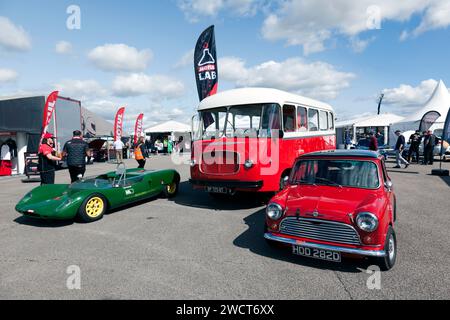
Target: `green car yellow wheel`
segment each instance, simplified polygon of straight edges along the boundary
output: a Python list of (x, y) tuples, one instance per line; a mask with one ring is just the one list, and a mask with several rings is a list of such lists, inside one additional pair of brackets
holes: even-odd
[(174, 197), (178, 193), (179, 185), (179, 181), (180, 181), (179, 177), (175, 176), (172, 182), (166, 185), (163, 191), (164, 195), (166, 198), (170, 198)]
[(107, 207), (107, 203), (105, 198), (101, 195), (95, 194), (86, 198), (81, 205), (79, 210), (78, 215), (81, 220), (85, 222), (93, 222), (101, 219), (106, 211)]

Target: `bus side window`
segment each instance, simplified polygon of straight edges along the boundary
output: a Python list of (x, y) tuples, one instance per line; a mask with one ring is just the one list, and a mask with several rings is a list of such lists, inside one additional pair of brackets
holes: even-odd
[(309, 131), (318, 131), (319, 127), (318, 110), (314, 109), (309, 109), (308, 112), (308, 121)]
[(294, 132), (296, 129), (295, 118), (296, 120), (296, 110), (295, 106), (289, 105), (284, 105), (283, 108), (283, 117), (284, 131), (287, 132)]
[(328, 115), (328, 126), (329, 128), (327, 129), (332, 130), (334, 129), (334, 117), (333, 113), (329, 112)]
[(319, 111), (319, 126), (321, 131), (325, 131), (328, 130), (329, 125), (328, 124), (328, 116), (326, 111)]
[(297, 110), (297, 119), (298, 129), (300, 132), (304, 132), (308, 130), (307, 110), (305, 107), (304, 107), (298, 107)]

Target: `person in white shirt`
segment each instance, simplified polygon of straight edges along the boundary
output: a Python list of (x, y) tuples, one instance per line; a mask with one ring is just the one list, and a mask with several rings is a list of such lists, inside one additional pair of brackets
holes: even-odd
[(6, 144), (4, 144), (1, 148), (1, 160), (6, 161), (10, 161), (11, 159), (11, 154), (9, 146)]
[(124, 143), (120, 140), (122, 139), (118, 139), (113, 143), (115, 150), (116, 154), (116, 158), (118, 163), (122, 163), (123, 161), (123, 153)]

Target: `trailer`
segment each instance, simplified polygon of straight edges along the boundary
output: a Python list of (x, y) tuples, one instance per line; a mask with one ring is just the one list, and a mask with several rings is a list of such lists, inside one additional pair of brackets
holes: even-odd
[[(29, 176), (40, 174), (35, 165), (38, 151), (40, 138), (42, 131), (42, 122), (44, 111), (46, 96), (34, 96), (30, 97), (16, 97), (0, 99), (0, 144), (4, 144), (13, 141), (16, 148), (9, 153), (9, 160), (11, 167), (11, 174), (25, 174)], [(58, 153), (62, 152), (65, 143), (72, 138), (73, 131), (78, 130), (82, 131), (81, 102), (70, 98), (62, 97), (58, 97), (51, 121), (47, 131), (55, 135), (55, 148)], [(59, 164), (64, 167), (65, 165), (63, 162)]]

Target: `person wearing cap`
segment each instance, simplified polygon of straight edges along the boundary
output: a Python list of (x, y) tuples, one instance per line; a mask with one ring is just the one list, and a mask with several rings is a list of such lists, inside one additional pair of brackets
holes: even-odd
[(400, 130), (397, 130), (395, 133), (398, 138), (395, 146), (396, 160), (397, 165), (393, 168), (401, 168), (401, 163), (405, 164), (405, 169), (409, 166), (409, 162), (402, 157), (402, 154), (404, 150), (405, 144), (405, 138)]
[(436, 138), (433, 134), (431, 130), (428, 130), (425, 135), (424, 138), (424, 160), (423, 165), (429, 165), (427, 164), (433, 165), (433, 163), (434, 157), (433, 152), (436, 142)]
[(411, 163), (411, 162), (413, 155), (413, 153), (416, 158), (416, 161), (418, 165), (420, 156), (419, 153), (419, 149), (422, 137), (420, 133), (420, 130), (416, 130), (415, 133), (412, 134), (409, 139), (410, 149), (409, 147), (408, 157), (407, 161)]
[(87, 143), (82, 139), (82, 133), (78, 130), (73, 131), (73, 138), (65, 143), (63, 150), (63, 155), (66, 159), (72, 183), (76, 182), (79, 178), (79, 176), (83, 177), (85, 173), (86, 169), (86, 158), (89, 154), (89, 147)]
[(373, 131), (372, 130), (369, 134), (369, 150), (374, 151), (378, 151), (378, 140)]
[(54, 184), (55, 179), (56, 161), (61, 161), (62, 159), (56, 156), (56, 151), (54, 150), (54, 146), (53, 135), (49, 133), (45, 133), (43, 137), (41, 145), (39, 146), (38, 155), (38, 167), (40, 174), (41, 181), (41, 185)]

